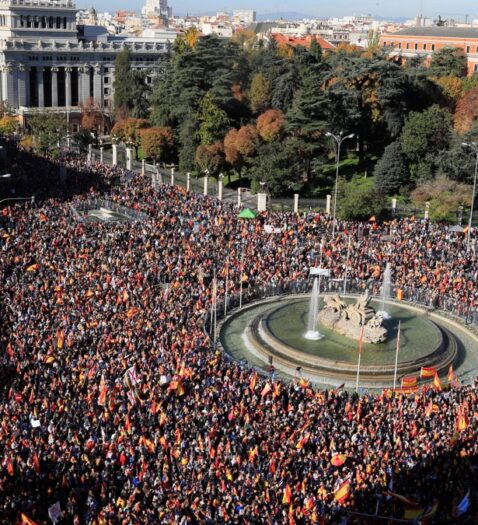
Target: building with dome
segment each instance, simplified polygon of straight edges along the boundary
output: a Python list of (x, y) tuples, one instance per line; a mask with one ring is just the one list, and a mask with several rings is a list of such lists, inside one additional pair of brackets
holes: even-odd
[(131, 67), (146, 70), (148, 83), (161, 71), (163, 59), (167, 50), (168, 40), (174, 41), (175, 32), (163, 33), (161, 37), (132, 37), (124, 35), (109, 35), (106, 29), (95, 25), (96, 12), (93, 8), (89, 13), (89, 25), (77, 25), (76, 16), (77, 10), (73, 0), (0, 0), (0, 67), (1, 73), (0, 100), (19, 115), (23, 121), (35, 113), (49, 111), (67, 114), (70, 132), (76, 132), (83, 104), (93, 102), (98, 109), (107, 114), (111, 111), (113, 96), (114, 66), (117, 54), (126, 47), (131, 51)]

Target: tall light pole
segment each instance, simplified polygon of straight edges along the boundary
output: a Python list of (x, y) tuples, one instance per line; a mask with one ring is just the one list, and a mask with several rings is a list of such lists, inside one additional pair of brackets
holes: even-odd
[(343, 132), (341, 131), (338, 136), (330, 132), (326, 132), (326, 136), (334, 139), (336, 143), (337, 147), (336, 152), (336, 172), (335, 191), (334, 195), (333, 218), (333, 226), (332, 237), (335, 237), (336, 217), (337, 193), (338, 189), (339, 166), (340, 158), (340, 154), (342, 142), (348, 139), (352, 139), (354, 136), (354, 134), (350, 134), (346, 136), (343, 136)]
[(478, 146), (476, 142), (465, 143), (465, 142), (461, 144), (464, 147), (470, 148), (476, 156), (475, 170), (474, 175), (473, 186), (473, 190), (471, 202), (471, 208), (468, 226), (467, 237), (467, 250), (470, 246), (471, 237), (472, 221), (474, 209), (474, 203), (476, 190), (476, 186), (478, 170)]

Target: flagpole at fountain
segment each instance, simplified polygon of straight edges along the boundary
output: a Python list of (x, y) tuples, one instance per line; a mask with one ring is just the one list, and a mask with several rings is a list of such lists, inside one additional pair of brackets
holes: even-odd
[(319, 296), (320, 298), (319, 282), (317, 277), (315, 277), (313, 285), (309, 307), (307, 329), (305, 336), (306, 339), (311, 340), (320, 340), (323, 336), (318, 330), (317, 326), (318, 322)]
[(390, 314), (386, 311), (385, 306), (385, 302), (390, 299), (391, 295), (391, 270), (390, 263), (387, 262), (383, 278), (380, 295), (381, 295), (381, 299), (382, 305), (381, 309), (376, 313), (382, 316), (382, 318), (386, 320), (391, 318)]

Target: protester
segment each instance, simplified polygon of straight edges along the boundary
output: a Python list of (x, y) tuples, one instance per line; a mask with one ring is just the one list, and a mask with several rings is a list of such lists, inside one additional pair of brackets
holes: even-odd
[[(58, 501), (63, 512), (58, 524), (236, 524), (383, 523), (357, 513), (403, 516), (403, 495), (431, 523), (478, 523), (476, 499), (478, 403), (477, 385), (454, 385), (443, 392), (428, 388), (413, 395), (355, 395), (341, 390), (315, 391), (303, 381), (287, 384), (258, 376), (254, 370), (226, 358), (211, 342), (203, 328), (211, 301), (213, 273), (218, 276), (218, 295), (224, 296), (226, 274), (229, 294), (239, 289), (240, 274), (244, 275), (245, 298), (252, 287), (307, 280), (310, 266), (321, 262), (339, 280), (347, 272), (351, 283), (377, 290), (387, 261), (391, 263), (395, 285), (432, 297), (445, 296), (468, 307), (478, 306), (476, 257), (463, 238), (450, 236), (445, 228), (409, 219), (378, 226), (341, 222), (333, 239), (331, 219), (317, 215), (264, 214), (254, 221), (242, 221), (232, 206), (164, 184), (154, 191), (146, 177), (127, 178), (126, 173), (70, 155), (58, 160), (30, 157), (16, 165), (33, 172), (38, 204), (10, 204), (0, 213), (0, 419), (0, 523), (15, 524), (25, 515), (36, 523), (48, 523), (48, 508)], [(79, 221), (73, 210), (81, 203), (100, 196), (148, 215), (145, 221), (105, 223)], [(66, 165), (65, 181), (49, 171)], [(460, 517), (459, 507), (470, 490), (470, 503)], [(281, 229), (281, 233), (264, 233), (265, 223)], [(23, 154), (11, 150), (12, 164)]]

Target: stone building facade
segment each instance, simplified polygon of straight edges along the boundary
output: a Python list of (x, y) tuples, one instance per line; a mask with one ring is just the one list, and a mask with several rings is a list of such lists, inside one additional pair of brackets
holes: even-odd
[(94, 102), (95, 106), (106, 115), (111, 111), (113, 96), (114, 65), (117, 54), (126, 46), (131, 52), (131, 64), (133, 68), (146, 70), (148, 83), (161, 71), (162, 62), (167, 49), (167, 41), (151, 38), (136, 38), (124, 36), (110, 36), (102, 28), (76, 25), (76, 10), (73, 0), (0, 0), (0, 100), (14, 110), (24, 119), (33, 114), (46, 111), (66, 113), (73, 133), (77, 127), (82, 104)]

